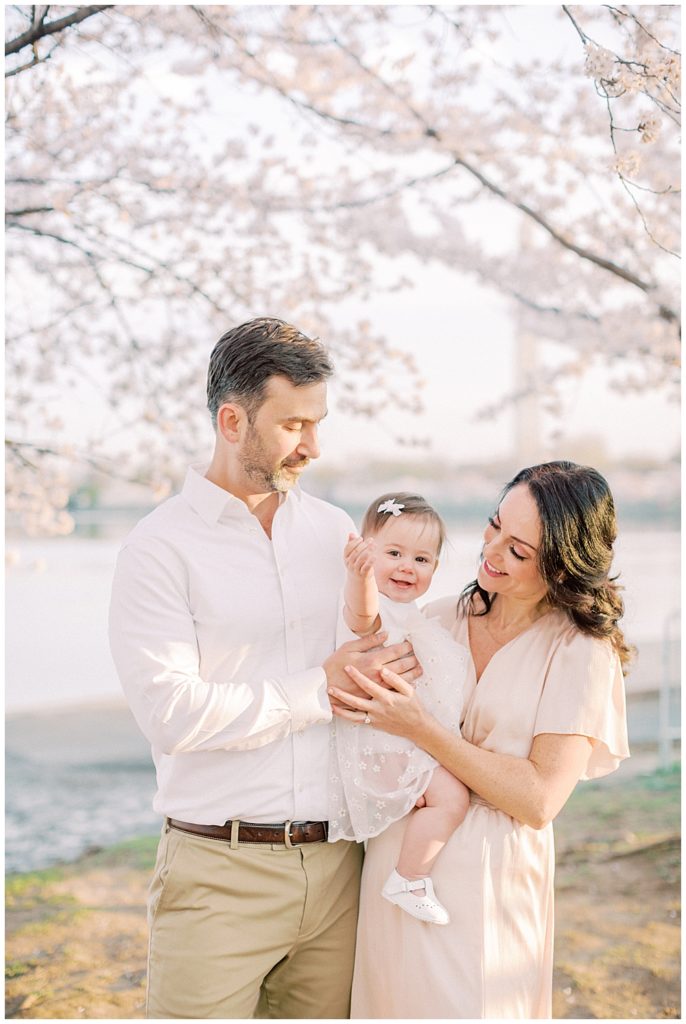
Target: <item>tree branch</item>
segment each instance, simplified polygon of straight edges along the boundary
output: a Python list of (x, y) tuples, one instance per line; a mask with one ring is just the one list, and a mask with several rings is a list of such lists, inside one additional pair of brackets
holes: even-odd
[(114, 6), (109, 4), (95, 6), (81, 7), (72, 13), (54, 21), (46, 23), (42, 21), (33, 26), (25, 32), (6, 43), (5, 52), (6, 56), (16, 53), (33, 44), (45, 36), (54, 35), (99, 13)]
[(150, 276), (154, 274), (154, 269), (145, 266), (118, 254), (109, 257), (98, 254), (87, 248), (81, 244), (58, 234), (27, 225), (14, 221), (9, 221), (7, 225), (9, 227), (27, 231), (37, 236), (52, 238), (54, 240), (64, 245), (75, 248), (83, 254), (90, 260), (97, 260), (105, 258), (111, 258), (130, 266), (143, 272)]
[[(7, 221), (7, 227), (26, 231), (37, 236), (51, 238), (59, 243), (73, 248), (82, 253), (94, 268), (98, 261), (109, 260), (129, 266), (144, 273), (149, 277), (154, 277), (161, 271), (167, 273), (176, 281), (203, 299), (216, 311), (221, 314), (225, 314), (226, 310), (215, 301), (207, 292), (191, 279), (176, 272), (170, 264), (155, 258), (155, 266), (147, 266), (111, 248), (111, 238), (106, 241), (110, 244), (110, 250), (98, 253), (80, 243), (53, 232), (46, 231), (17, 221)], [(129, 251), (137, 251), (148, 259), (154, 259), (150, 254), (142, 251), (129, 242)]]
[[(606, 270), (648, 294), (655, 288), (651, 283), (643, 280), (623, 267), (582, 247), (567, 239), (539, 214), (525, 203), (508, 194), (494, 183), (490, 181), (478, 170), (457, 156), (454, 163), (461, 165), (490, 191), (537, 223), (558, 243), (581, 258), (590, 262)], [(678, 322), (680, 318), (675, 311), (659, 306), (660, 316), (669, 321)]]
[(645, 28), (645, 27), (632, 12), (622, 10), (611, 5), (605, 4), (604, 6), (609, 10), (618, 22), (620, 17), (630, 19), (652, 40), (662, 49), (677, 56), (681, 56), (680, 52), (669, 47), (664, 44)]
[(13, 217), (19, 217), (37, 213), (47, 213), (54, 212), (54, 207), (48, 206), (42, 207), (35, 207), (16, 210), (5, 210), (5, 219)]
[(264, 87), (272, 88), (286, 100), (300, 110), (306, 110), (323, 119), (345, 127), (352, 127), (383, 136), (390, 136), (394, 134), (393, 129), (380, 129), (371, 124), (366, 124), (355, 119), (342, 117), (318, 108), (304, 100), (300, 100), (293, 96), (277, 82), (268, 70), (258, 59), (255, 54), (244, 46), (236, 36), (232, 34), (225, 28), (217, 25), (206, 13), (204, 9), (195, 5), (191, 5), (191, 10), (215, 36), (226, 36), (242, 54), (250, 60), (257, 69), (258, 73), (256, 80)]
[(37, 65), (48, 61), (51, 57), (57, 47), (57, 43), (42, 57), (34, 56), (32, 60), (15, 68), (5, 72), (4, 78), (12, 77)]
[(23, 463), (38, 473), (41, 469), (26, 456), (25, 450), (41, 455), (45, 455), (68, 459), (85, 463), (109, 476), (131, 483), (149, 487), (154, 486), (155, 481), (130, 474), (121, 473), (118, 469), (118, 464), (106, 457), (96, 456), (86, 451), (79, 451), (73, 450), (68, 452), (55, 448), (30, 442), (17, 441), (6, 437), (5, 442), (6, 449), (21, 459)]
[(563, 4), (562, 9), (569, 19), (576, 30), (581, 40), (584, 45), (591, 40), (589, 38), (581, 28), (571, 13), (568, 7)]
[(76, 305), (64, 311), (58, 318), (46, 323), (36, 326), (29, 327), (13, 335), (6, 329), (5, 339), (7, 348), (28, 336), (33, 335), (42, 336), (72, 316), (81, 309), (86, 308), (94, 304), (93, 300), (87, 300)]
[(501, 290), (508, 292), (514, 298), (523, 305), (538, 313), (572, 318), (585, 320), (597, 324), (600, 322), (600, 318), (587, 312), (564, 309), (557, 306), (545, 306), (536, 302), (523, 294), (514, 289), (507, 288), (500, 285)]
[[(653, 284), (640, 278), (625, 268), (566, 238), (539, 213), (498, 186), (458, 154), (452, 151), (455, 165), (462, 167), (473, 176), (490, 192), (518, 210), (538, 224), (559, 244), (569, 251), (618, 277), (649, 295), (654, 289)], [(427, 122), (420, 112), (414, 109), (393, 87), (374, 71), (364, 66), (364, 71), (386, 91), (390, 93), (409, 110), (421, 126), (424, 136), (433, 139), (438, 143), (442, 142), (442, 135)], [(303, 103), (290, 96), (286, 90), (272, 82), (271, 86), (287, 99), (299, 106), (304, 106), (320, 117), (343, 124), (375, 130), (369, 126), (336, 117), (309, 104)], [(211, 30), (227, 35), (236, 45), (240, 45), (235, 38), (212, 22), (201, 9), (193, 7), (195, 12)], [(679, 313), (660, 305), (659, 315), (670, 322), (680, 323)], [(384, 135), (394, 134), (390, 129), (378, 129), (376, 133)], [(254, 55), (242, 48), (244, 53), (260, 66)], [(565, 11), (575, 25), (577, 24), (565, 7)], [(336, 43), (351, 56), (350, 50)]]

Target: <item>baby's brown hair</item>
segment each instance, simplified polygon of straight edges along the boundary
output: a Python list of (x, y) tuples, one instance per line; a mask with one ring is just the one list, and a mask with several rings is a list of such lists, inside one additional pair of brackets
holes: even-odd
[[(433, 507), (420, 495), (409, 492), (390, 492), (375, 499), (366, 511), (361, 524), (361, 533), (363, 537), (374, 536), (379, 533), (382, 528), (393, 516), (392, 507), (401, 508), (399, 514), (403, 516), (407, 515), (424, 519), (435, 524), (438, 529), (438, 541), (437, 558), (446, 540), (446, 529), (443, 520)], [(388, 511), (380, 511), (385, 505)]]

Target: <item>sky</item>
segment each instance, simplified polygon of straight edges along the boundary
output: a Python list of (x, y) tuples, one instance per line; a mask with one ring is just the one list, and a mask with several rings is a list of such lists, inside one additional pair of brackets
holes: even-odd
[[(485, 409), (505, 398), (515, 386), (517, 327), (514, 305), (490, 289), (481, 286), (467, 276), (436, 266), (414, 269), (414, 288), (341, 307), (340, 322), (352, 326), (360, 319), (368, 319), (375, 331), (382, 332), (393, 346), (413, 354), (425, 384), (422, 395), (425, 412), (415, 417), (391, 406), (376, 420), (357, 417), (338, 409), (335, 376), (329, 388), (330, 415), (321, 426), (322, 450), (327, 461), (343, 465), (352, 459), (381, 458), (403, 460), (415, 453), (395, 440), (399, 437), (421, 438), (429, 443), (421, 452), (458, 464), (521, 456), (524, 462), (561, 457), (584, 460), (589, 437), (598, 439), (608, 458), (645, 457), (659, 461), (673, 457), (680, 447), (680, 408), (668, 390), (624, 397), (611, 387), (612, 373), (601, 365), (562, 388), (563, 402), (559, 416), (549, 415), (537, 401), (540, 432), (535, 446), (520, 454), (515, 447), (515, 407), (508, 403), (501, 411), (482, 418)], [(97, 392), (84, 391), (66, 407), (60, 395), (55, 408), (70, 425), (70, 439), (75, 443), (96, 424), (102, 424), (107, 413)], [(204, 405), (204, 381), (199, 379), (197, 395), (188, 399)], [(561, 347), (541, 348), (542, 362), (552, 354), (559, 358)], [(214, 438), (208, 421), (206, 438), (208, 455)], [(208, 357), (216, 338), (207, 338)], [(274, 310), (263, 310), (264, 315), (279, 314)]]
[[(423, 395), (426, 412), (408, 424), (405, 415), (387, 415), (377, 424), (347, 418), (344, 431), (335, 413), (335, 385), (331, 388), (334, 412), (323, 434), (329, 453), (341, 458), (363, 452), (384, 455), (389, 449), (389, 435), (408, 426), (412, 436), (429, 437), (432, 453), (448, 459), (469, 462), (514, 454), (514, 415), (512, 405), (482, 421), (478, 415), (514, 389), (517, 329), (515, 305), (467, 276), (437, 266), (415, 269), (415, 287), (396, 294), (376, 297), (362, 313), (399, 348), (414, 353), (426, 384)], [(540, 427), (540, 458), (573, 455), (574, 439), (591, 435), (600, 438), (610, 457), (645, 456), (661, 460), (678, 450), (680, 434), (680, 409), (667, 390), (623, 397), (611, 386), (612, 372), (599, 365), (580, 380), (562, 387), (564, 401), (560, 418), (546, 414), (539, 403)], [(540, 350), (541, 361), (560, 355), (560, 345)], [(358, 303), (351, 316), (362, 316)]]
[[(332, 415), (321, 430), (328, 455), (342, 462), (357, 456), (403, 457), (405, 451), (393, 442), (397, 435), (428, 438), (432, 455), (460, 462), (514, 455), (514, 413), (511, 406), (496, 416), (479, 418), (485, 407), (498, 403), (516, 387), (516, 305), (468, 276), (435, 263), (427, 267), (408, 257), (391, 262), (392, 269), (404, 272), (415, 286), (389, 294), (377, 294), (366, 304), (357, 299), (340, 305), (336, 317), (348, 327), (365, 318), (396, 347), (414, 354), (425, 382), (423, 415), (409, 420), (405, 412), (389, 410), (376, 422), (336, 413), (336, 382), (330, 387)], [(671, 456), (679, 447), (680, 417), (678, 405), (664, 391), (623, 398), (611, 385), (612, 374), (601, 366), (564, 388), (561, 415), (555, 418), (540, 412), (539, 457), (574, 456), (574, 438), (597, 436), (610, 457), (645, 456), (658, 459)], [(512, 29), (491, 46), (493, 59), (509, 63), (525, 53), (549, 60), (562, 56), (581, 57), (577, 35), (561, 17), (557, 5), (518, 5), (506, 15)], [(250, 117), (271, 120), (276, 135), (287, 129), (280, 104), (267, 97), (250, 96)], [(480, 206), (478, 230), (495, 237), (508, 229), (508, 213), (496, 204)], [(159, 65), (160, 88), (173, 94), (189, 87), (188, 79), (170, 75), (164, 65)], [(540, 348), (541, 365), (561, 355), (559, 347)], [(279, 311), (255, 310), (255, 315), (279, 315)]]
[[(437, 264), (423, 265), (408, 256), (392, 264), (412, 280), (415, 286), (390, 294), (378, 293), (365, 303), (358, 299), (341, 304), (336, 315), (344, 326), (353, 326), (358, 320), (369, 319), (373, 332), (383, 333), (395, 347), (413, 353), (425, 383), (423, 394), (425, 413), (412, 419), (400, 409), (389, 409), (375, 423), (337, 411), (335, 380), (331, 388), (331, 416), (322, 428), (322, 442), (329, 458), (341, 461), (369, 456), (401, 459), (407, 452), (394, 441), (399, 435), (427, 439), (431, 455), (462, 463), (514, 455), (515, 412), (510, 405), (498, 414), (481, 418), (485, 407), (496, 405), (516, 387), (517, 329), (515, 305), (471, 277)], [(612, 373), (600, 365), (583, 378), (563, 387), (561, 412), (556, 418), (539, 410), (537, 441), (540, 457), (573, 456), (576, 438), (597, 437), (610, 457), (645, 456), (658, 459), (672, 456), (679, 446), (680, 415), (678, 406), (666, 391), (624, 397), (611, 388)], [(563, 32), (548, 5), (521, 7), (513, 16), (513, 54), (516, 50), (518, 32), (543, 52), (577, 46), (573, 33)], [(67, 413), (72, 441), (76, 442), (104, 415), (99, 393), (81, 392), (70, 402)], [(171, 73), (159, 54), (152, 58), (149, 77), (159, 94), (182, 97), (190, 80)], [(251, 96), (250, 118), (281, 117), (281, 108)], [(494, 203), (480, 227), (485, 233), (503, 229), (502, 213)], [(543, 364), (561, 354), (557, 348), (541, 346), (538, 354)], [(254, 310), (254, 315), (280, 315), (280, 310)], [(205, 401), (200, 380), (197, 401)], [(207, 338), (208, 355), (216, 339)], [(495, 53), (495, 57), (507, 59), (512, 53)]]

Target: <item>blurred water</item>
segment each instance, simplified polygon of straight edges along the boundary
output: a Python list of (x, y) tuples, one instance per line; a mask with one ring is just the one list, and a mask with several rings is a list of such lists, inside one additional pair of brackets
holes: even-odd
[[(90, 847), (156, 831), (161, 824), (150, 808), (156, 784), (148, 747), (124, 705), (108, 650), (106, 627), (109, 592), (119, 540), (71, 537), (18, 543), (19, 563), (8, 571), (6, 593), (6, 698), (9, 715), (6, 726), (6, 870), (30, 870), (76, 857)], [(628, 680), (629, 687), (654, 688), (661, 672), (663, 624), (679, 605), (679, 536), (676, 531), (625, 531), (617, 547), (616, 565), (626, 586), (626, 628), (629, 639), (638, 644), (641, 656), (636, 674)], [(428, 596), (434, 598), (454, 593), (474, 576), (480, 545), (480, 529), (475, 525), (450, 527), (450, 540)], [(648, 712), (641, 711), (631, 729), (645, 731)]]
[(149, 834), (160, 828), (160, 822), (151, 807), (156, 784), (148, 744), (138, 730), (127, 708), (104, 705), (76, 710), (11, 714), (6, 721), (6, 776), (5, 867), (7, 872), (32, 870), (75, 858), (91, 847), (105, 846), (130, 837)]
[[(69, 537), (52, 540), (22, 541), (13, 546), (20, 557), (18, 565), (8, 570), (6, 588), (6, 706), (9, 711), (119, 697), (121, 692), (107, 646), (107, 613), (110, 589), (119, 540)], [(626, 588), (625, 632), (634, 643), (660, 641), (665, 619), (680, 606), (679, 535), (677, 531), (624, 531), (617, 544), (616, 567)], [(482, 533), (477, 525), (450, 525), (448, 543), (427, 598), (431, 599), (454, 593), (475, 576)]]

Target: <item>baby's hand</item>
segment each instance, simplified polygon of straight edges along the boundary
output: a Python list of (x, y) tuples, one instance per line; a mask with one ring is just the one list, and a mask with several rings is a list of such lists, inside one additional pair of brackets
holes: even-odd
[(363, 578), (373, 575), (374, 552), (374, 540), (371, 538), (365, 541), (362, 537), (354, 534), (349, 534), (348, 541), (344, 549), (344, 560), (346, 568), (350, 573)]

